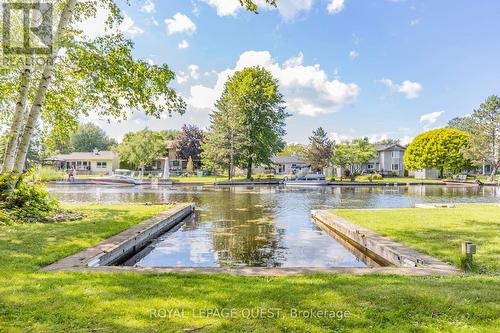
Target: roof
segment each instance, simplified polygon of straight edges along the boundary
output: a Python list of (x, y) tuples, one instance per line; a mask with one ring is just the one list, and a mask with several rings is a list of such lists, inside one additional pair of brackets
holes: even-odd
[(376, 151), (381, 152), (379, 151), (394, 150), (405, 150), (407, 149), (398, 144), (375, 144), (375, 147)]
[(51, 157), (50, 160), (57, 160), (61, 161), (74, 160), (89, 160), (87, 161), (96, 160), (112, 160), (118, 157), (118, 155), (111, 151), (100, 151), (96, 153), (94, 152), (76, 152), (68, 154), (61, 154)]
[(296, 156), (275, 156), (272, 158), (272, 162), (276, 164), (306, 164), (306, 163), (303, 158)]

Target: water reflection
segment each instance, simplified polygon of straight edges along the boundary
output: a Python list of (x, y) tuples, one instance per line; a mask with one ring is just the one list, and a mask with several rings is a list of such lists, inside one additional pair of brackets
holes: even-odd
[(427, 186), (407, 187), (340, 187), (308, 188), (262, 187), (229, 187), (225, 188), (203, 187), (179, 187), (165, 188), (143, 187), (124, 188), (94, 187), (59, 187), (50, 187), (51, 192), (60, 199), (67, 202), (107, 202), (111, 203), (136, 202), (195, 202), (197, 206), (196, 214), (175, 231), (163, 236), (128, 263), (140, 266), (200, 266), (207, 267), (230, 266), (291, 267), (325, 267), (346, 266), (365, 267), (364, 263), (310, 220), (310, 209), (407, 207), (426, 202), (499, 202), (500, 190), (493, 187), (471, 188)]

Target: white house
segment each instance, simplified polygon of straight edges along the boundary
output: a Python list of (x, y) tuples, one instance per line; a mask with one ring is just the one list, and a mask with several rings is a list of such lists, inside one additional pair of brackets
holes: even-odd
[(289, 175), (305, 169), (305, 170), (310, 171), (310, 166), (303, 158), (295, 156), (273, 156), (272, 159), (272, 168), (258, 167), (253, 170), (255, 174), (262, 173), (266, 173), (270, 172), (279, 175)]

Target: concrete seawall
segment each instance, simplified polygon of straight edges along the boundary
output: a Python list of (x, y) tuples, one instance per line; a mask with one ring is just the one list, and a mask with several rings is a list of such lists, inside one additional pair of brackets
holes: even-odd
[(156, 238), (170, 229), (179, 223), (186, 217), (193, 212), (195, 207), (193, 203), (180, 204), (116, 235), (111, 237), (92, 247), (74, 255), (65, 258), (55, 263), (41, 269), (41, 271), (61, 271), (73, 268), (98, 267), (118, 264), (148, 244), (150, 240)]

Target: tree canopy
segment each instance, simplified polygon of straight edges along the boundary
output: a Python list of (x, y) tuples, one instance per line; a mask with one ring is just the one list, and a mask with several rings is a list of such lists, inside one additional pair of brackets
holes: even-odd
[(92, 152), (95, 148), (101, 151), (110, 150), (115, 145), (117, 144), (115, 140), (108, 137), (105, 131), (96, 125), (89, 123), (79, 124), (77, 131), (70, 135), (69, 142), (64, 144), (60, 144), (56, 145), (57, 150), (62, 153), (79, 152)]
[(307, 147), (303, 145), (299, 144), (288, 144), (276, 155), (281, 156), (293, 156), (305, 158), (307, 151)]
[(126, 133), (121, 143), (114, 148), (115, 152), (119, 154), (120, 161), (127, 163), (143, 171), (146, 166), (165, 156), (166, 152), (166, 148), (165, 139), (161, 132), (153, 131), (145, 129), (141, 131)]
[(204, 144), (204, 164), (220, 167), (224, 165), (229, 167), (231, 175), (234, 165), (243, 164), (247, 170), (247, 178), (251, 178), (253, 165), (268, 165), (272, 163), (271, 158), (284, 147), (283, 137), (285, 133), (285, 119), (289, 116), (285, 110), (283, 97), (279, 90), (278, 81), (265, 69), (259, 66), (246, 68), (237, 72), (226, 81), (224, 88), (224, 92), (216, 104), (217, 109), (212, 115), (212, 134), (208, 134)]
[(307, 161), (311, 166), (312, 170), (318, 170), (322, 171), (329, 166), (331, 157), (334, 147), (334, 142), (328, 138), (326, 131), (320, 126), (317, 130), (313, 131), (313, 135), (309, 139), (309, 144), (307, 148), (305, 156)]
[(192, 125), (188, 125), (184, 124), (178, 133), (176, 137), (175, 149), (178, 157), (181, 159), (188, 160), (190, 157), (192, 161), (200, 161), (201, 148), (201, 144), (203, 140), (203, 131), (196, 126)]
[(349, 168), (352, 173), (352, 177), (360, 173), (362, 165), (373, 159), (377, 156), (373, 143), (372, 145), (367, 138), (359, 138), (351, 141), (347, 141), (336, 145), (335, 149), (332, 155), (331, 162), (334, 165), (342, 168), (343, 170)]
[(468, 164), (468, 161), (464, 158), (463, 153), (467, 146), (468, 142), (468, 135), (458, 130), (449, 128), (442, 128), (426, 132), (416, 137), (408, 147), (404, 157), (405, 167), (409, 170), (418, 170), (430, 168), (437, 168), (441, 173), (443, 177), (445, 170), (454, 174), (460, 173)]
[(477, 167), (488, 163), (491, 167), (490, 179), (493, 180), (500, 167), (500, 97), (494, 95), (487, 98), (485, 102), (481, 104), (479, 108), (473, 112), (472, 116), (467, 118), (468, 125), (465, 130), (469, 135), (468, 145), (464, 152), (464, 156), (472, 161)]

